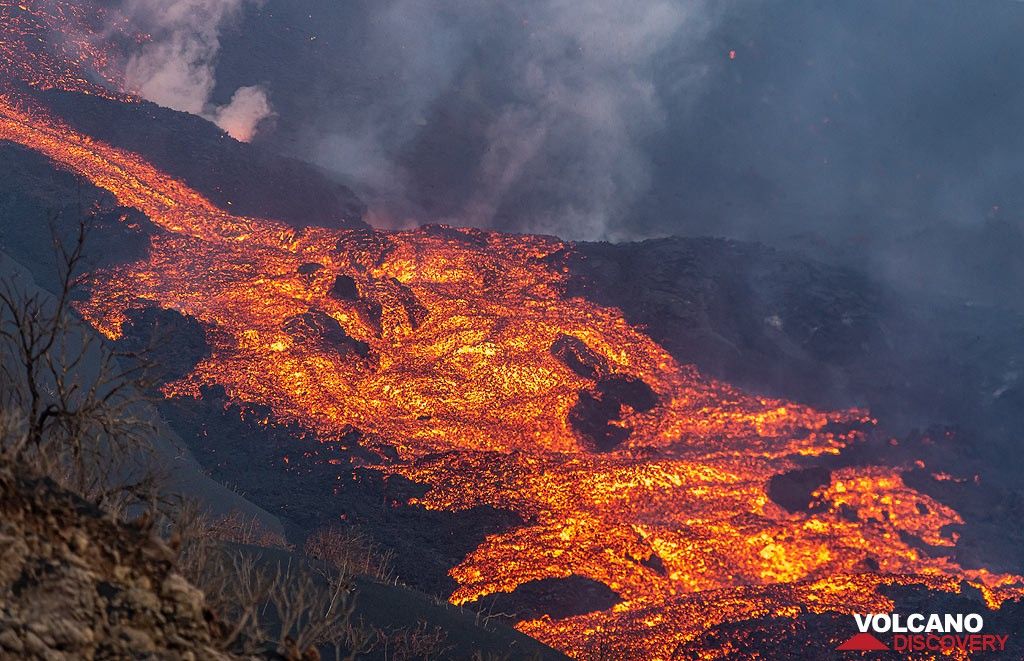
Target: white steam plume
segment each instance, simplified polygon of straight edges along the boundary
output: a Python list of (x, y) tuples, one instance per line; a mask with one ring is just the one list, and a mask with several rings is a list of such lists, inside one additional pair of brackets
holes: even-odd
[(235, 91), (229, 104), (217, 108), (211, 119), (226, 132), (237, 140), (247, 142), (251, 140), (260, 121), (272, 115), (272, 110), (265, 91), (260, 86), (244, 86)]
[(534, 214), (526, 230), (556, 232), (576, 238), (605, 239), (616, 216), (649, 184), (649, 166), (638, 145), (660, 125), (662, 109), (649, 73), (652, 58), (685, 27), (704, 29), (692, 21), (705, 17), (699, 5), (660, 0), (624, 3), (613, 0), (570, 1), (551, 0), (539, 6), (531, 22), (536, 25), (517, 54), (518, 88), (522, 101), (505, 107), (488, 129), (488, 145), (480, 170), (480, 187), (468, 206), (464, 223), (489, 225), (511, 186), (550, 192), (550, 197), (562, 201), (555, 208)]

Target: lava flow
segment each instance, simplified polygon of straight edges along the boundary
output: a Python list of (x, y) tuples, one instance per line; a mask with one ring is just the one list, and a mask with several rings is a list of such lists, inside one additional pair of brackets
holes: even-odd
[(200, 396), (201, 387), (219, 383), (233, 401), (267, 403), (279, 421), (299, 424), (328, 441), (355, 427), (397, 449), (398, 460), (382, 469), (430, 486), (416, 506), (457, 511), (485, 504), (517, 513), (523, 524), (487, 539), (450, 572), (459, 585), (450, 600), (459, 605), (539, 580), (582, 576), (607, 585), (622, 600), (611, 609), (557, 620), (546, 617), (520, 623), (519, 629), (576, 657), (596, 656), (595, 640), (618, 655), (665, 659), (713, 625), (767, 615), (794, 616), (803, 611), (848, 613), (892, 608), (878, 585), (923, 583), (934, 589), (957, 593), (963, 580), (982, 589), (991, 608), (1022, 593), (1020, 577), (961, 567), (950, 557), (925, 556), (912, 542), (954, 548), (957, 539), (943, 530), (963, 521), (955, 511), (906, 485), (898, 467), (863, 467), (835, 470), (808, 511), (789, 512), (768, 498), (770, 478), (799, 467), (801, 458), (837, 453), (873, 422), (866, 411), (821, 412), (799, 404), (747, 395), (679, 363), (618, 311), (565, 295), (564, 253), (574, 248), (556, 239), (437, 227), (401, 232), (291, 228), (273, 220), (231, 215), (137, 156), (83, 136), (29, 100), (0, 95), (0, 137), (38, 151), (146, 214), (156, 226), (148, 258), (92, 275), (91, 297), (79, 309), (103, 334), (117, 338), (130, 309), (158, 305), (196, 318), (205, 328), (212, 351), (187, 376), (166, 386), (167, 396)]
[[(55, 89), (85, 93), (128, 102), (134, 98), (117, 90), (124, 84), (111, 55), (115, 51), (102, 42), (129, 38), (124, 30), (125, 21), (103, 6), (50, 0), (0, 0), (0, 80), (17, 80), (37, 89)], [(96, 35), (108, 32), (106, 39), (101, 39)], [(146, 37), (138, 34), (135, 39)]]

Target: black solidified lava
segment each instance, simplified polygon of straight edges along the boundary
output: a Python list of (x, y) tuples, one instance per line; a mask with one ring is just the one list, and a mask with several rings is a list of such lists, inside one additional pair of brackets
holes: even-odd
[(513, 592), (487, 595), (473, 604), (479, 611), (506, 614), (516, 621), (535, 619), (547, 615), (555, 620), (610, 609), (622, 600), (620, 596), (605, 584), (580, 575), (573, 575), (563, 578), (549, 578), (531, 581), (521, 584)]
[(819, 488), (828, 485), (831, 480), (831, 472), (825, 468), (817, 467), (798, 469), (774, 476), (770, 480), (768, 486), (768, 496), (776, 503), (790, 512), (808, 512), (811, 505), (813, 492)]
[(590, 379), (597, 379), (608, 372), (608, 365), (606, 360), (587, 346), (581, 339), (561, 333), (552, 344), (550, 348), (551, 354), (557, 358), (579, 376)]
[(191, 372), (199, 361), (207, 357), (210, 352), (204, 328), (197, 319), (174, 310), (165, 309), (153, 306), (142, 308), (132, 308), (125, 311), (126, 320), (122, 325), (122, 336), (118, 343), (119, 349), (139, 356), (156, 367), (155, 377), (164, 382), (181, 378)]
[(300, 546), (311, 532), (327, 525), (355, 525), (384, 549), (395, 551), (394, 568), (405, 584), (438, 596), (448, 596), (458, 585), (447, 572), (490, 536), (523, 524), (522, 518), (512, 512), (484, 505), (457, 512), (427, 510), (407, 503), (410, 498), (421, 498), (429, 488), (398, 476), (386, 477), (373, 466), (399, 459), (393, 450), (353, 428), (335, 440), (319, 438), (296, 425), (277, 421), (269, 407), (260, 404), (230, 402), (222, 385), (201, 387), (201, 399), (187, 397), (162, 400), (159, 408), (164, 417), (181, 436), (202, 466), (218, 481), (246, 485), (245, 498), (283, 519), (290, 542)]
[(657, 396), (649, 386), (641, 380), (627, 375), (613, 375), (599, 380), (593, 392), (586, 390), (579, 391), (578, 400), (569, 413), (569, 423), (584, 442), (599, 452), (606, 452), (614, 449), (628, 438), (632, 432), (632, 428), (616, 423), (621, 420), (624, 406), (640, 412), (649, 411), (657, 405)]
[(364, 358), (368, 357), (370, 353), (369, 345), (348, 335), (337, 320), (322, 311), (311, 309), (309, 311), (295, 315), (286, 319), (282, 327), (297, 343), (315, 343), (335, 350), (342, 355), (355, 354)]
[(359, 293), (354, 279), (350, 276), (343, 274), (339, 274), (336, 278), (328, 293), (329, 296), (338, 300), (353, 302), (359, 299)]

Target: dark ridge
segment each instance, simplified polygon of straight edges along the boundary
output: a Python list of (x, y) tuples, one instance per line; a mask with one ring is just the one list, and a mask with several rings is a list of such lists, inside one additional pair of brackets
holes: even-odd
[(42, 101), (73, 127), (91, 136), (120, 148), (137, 153), (165, 172), (184, 181), (219, 207), (232, 213), (273, 218), (297, 227), (364, 228), (365, 206), (353, 192), (324, 171), (307, 163), (278, 155), (259, 147), (234, 140), (209, 121), (193, 115), (164, 108), (148, 102), (128, 104), (76, 93), (50, 91), (38, 94)]
[(622, 310), (628, 322), (640, 326), (681, 363), (695, 365), (701, 372), (749, 391), (826, 408), (867, 407), (889, 433), (902, 435), (917, 427), (933, 424), (953, 424), (984, 433), (1009, 452), (1024, 421), (1021, 380), (1013, 375), (1024, 360), (1024, 316), (1010, 310), (957, 304), (947, 300), (911, 301), (860, 272), (752, 243), (710, 238), (668, 238), (632, 243), (580, 243), (552, 258), (551, 266), (568, 268), (567, 296), (578, 296)]
[(19, 145), (0, 141), (0, 249), (30, 270), (37, 283), (52, 292), (56, 286), (55, 276), (58, 272), (52, 240), (55, 236), (67, 244), (74, 237), (80, 221), (85, 220), (88, 228), (83, 267), (87, 270), (109, 267), (146, 258), (149, 250), (149, 238), (157, 230), (147, 217), (133, 209), (118, 206), (113, 196), (70, 173), (56, 167), (44, 156)]

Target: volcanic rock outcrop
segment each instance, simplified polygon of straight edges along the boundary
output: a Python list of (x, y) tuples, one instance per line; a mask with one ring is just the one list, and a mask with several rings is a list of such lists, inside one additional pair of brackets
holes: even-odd
[(612, 450), (628, 438), (632, 432), (632, 428), (619, 423), (626, 407), (639, 412), (650, 411), (657, 403), (657, 397), (648, 385), (641, 380), (634, 377), (623, 375), (612, 375), (599, 380), (593, 392), (586, 390), (580, 390), (577, 404), (569, 412), (569, 422), (578, 435), (593, 449), (603, 452)]
[(550, 352), (578, 375), (585, 378), (596, 379), (607, 373), (608, 369), (607, 361), (601, 356), (589, 348), (583, 341), (571, 336), (562, 334), (551, 344)]
[(173, 570), (173, 552), (141, 526), (122, 524), (69, 492), (63, 491), (47, 480), (23, 477), (6, 468), (0, 468), (0, 613), (0, 657), (28, 659), (77, 658), (136, 658), (231, 659), (216, 648), (218, 633), (200, 591)]

